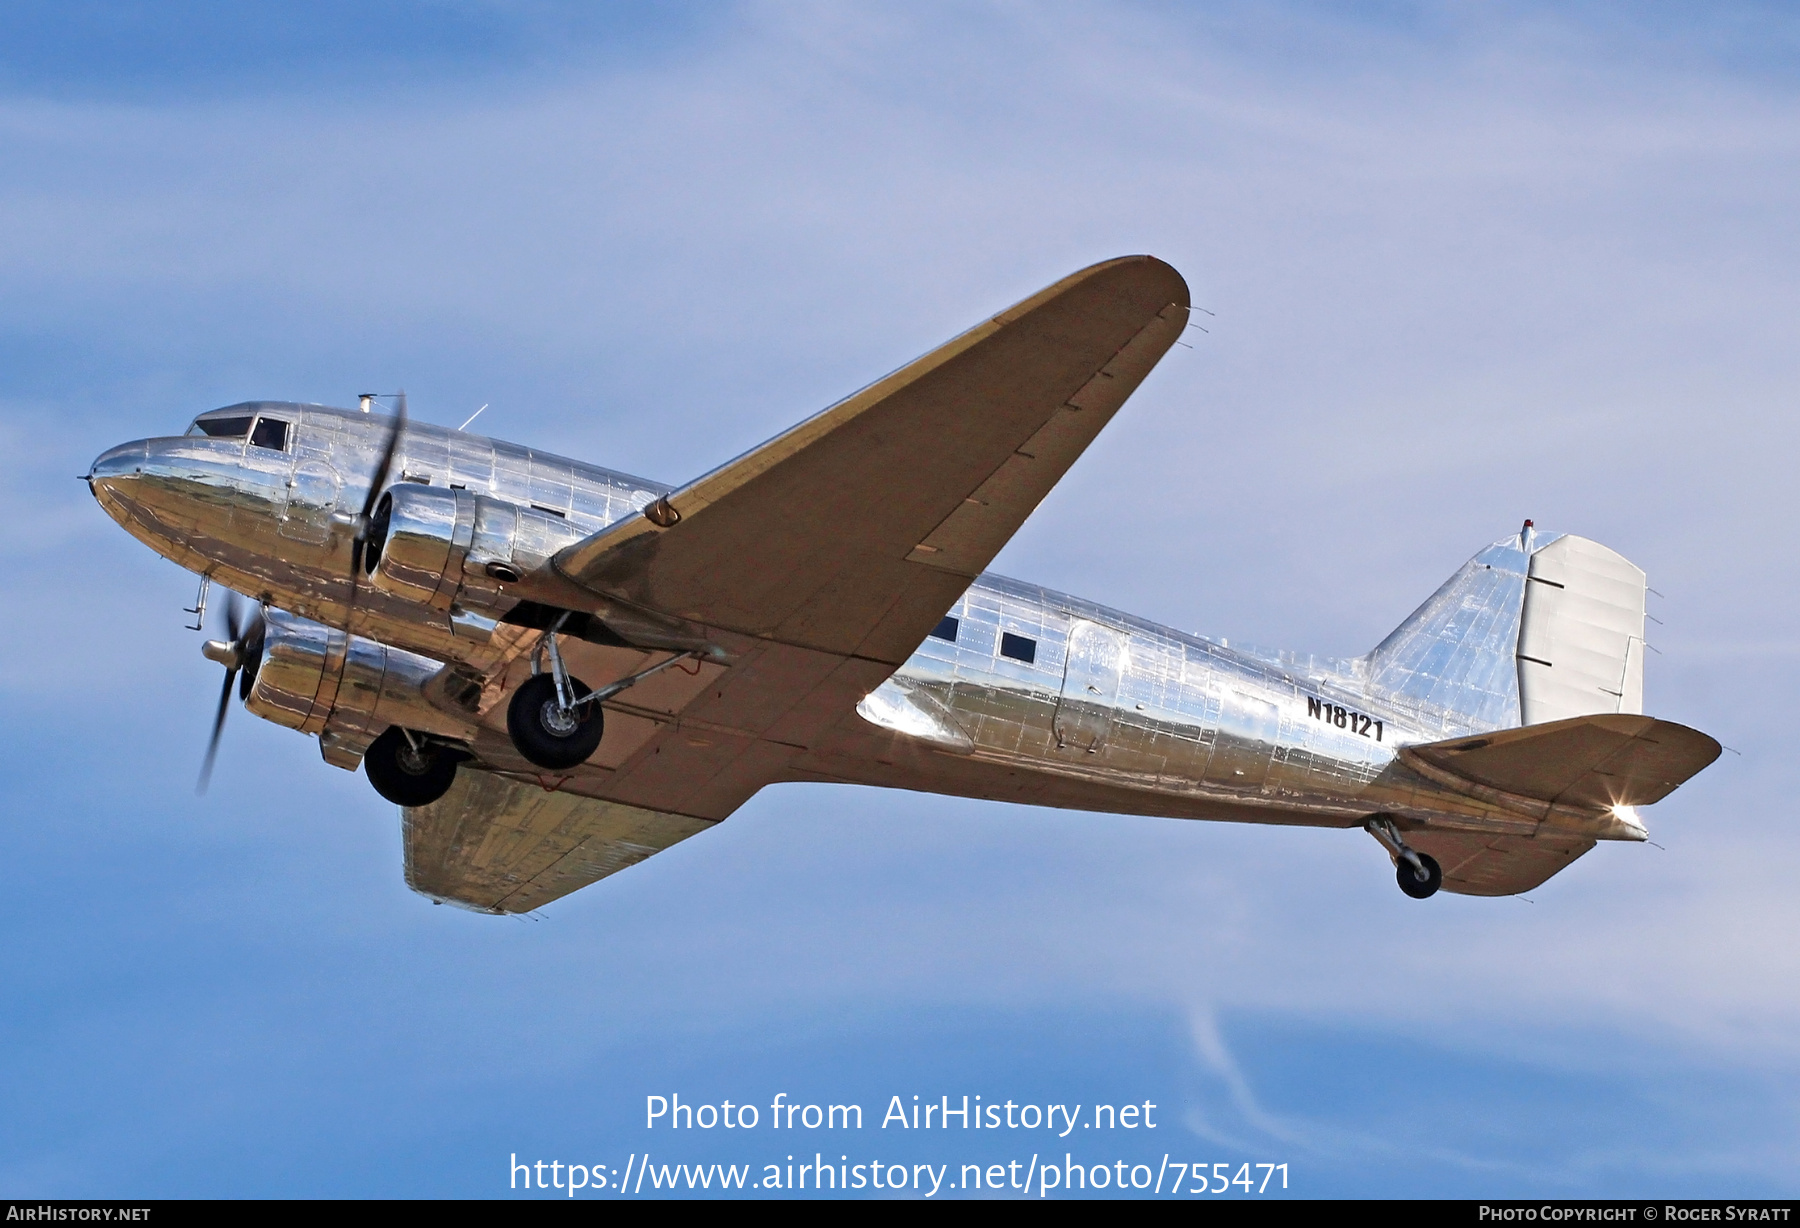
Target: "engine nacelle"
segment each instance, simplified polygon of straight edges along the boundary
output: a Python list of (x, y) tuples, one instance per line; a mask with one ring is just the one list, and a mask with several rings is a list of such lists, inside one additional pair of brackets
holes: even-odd
[(392, 725), (456, 740), (469, 740), (475, 733), (475, 716), (461, 717), (431, 702), (425, 688), (444, 671), (442, 663), (276, 610), (268, 610), (261, 664), (244, 703), (257, 716), (305, 733), (319, 734), (329, 760), (352, 768), (364, 747)]
[[(381, 592), (447, 611), (461, 580), (461, 559), (471, 540), (474, 497), (463, 491), (400, 484), (386, 492), (377, 504), (363, 561), (373, 584)], [(453, 552), (458, 556), (452, 569)]]
[(400, 483), (385, 493), (378, 504), (364, 558), (373, 585), (384, 593), (449, 614), (452, 629), (462, 630), (479, 621), (481, 615), (497, 615), (518, 602), (503, 589), (544, 567), (557, 551), (585, 536), (584, 531), (558, 516), (464, 490)]

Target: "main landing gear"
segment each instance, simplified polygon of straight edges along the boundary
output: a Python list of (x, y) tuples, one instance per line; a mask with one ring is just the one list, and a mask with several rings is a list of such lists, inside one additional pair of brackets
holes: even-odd
[(441, 798), (454, 781), (458, 764), (465, 756), (461, 751), (399, 727), (391, 727), (370, 745), (363, 757), (363, 766), (370, 783), (385, 800), (404, 807), (425, 806)]
[(1386, 815), (1374, 815), (1365, 822), (1364, 827), (1389, 850), (1395, 861), (1397, 883), (1404, 894), (1415, 899), (1425, 899), (1435, 894), (1442, 885), (1442, 870), (1438, 862), (1429, 855), (1416, 851), (1405, 843), (1391, 817)]
[(552, 770), (569, 769), (581, 764), (597, 749), (604, 732), (604, 714), (589, 688), (577, 679), (566, 677), (567, 703), (559, 692), (558, 679), (550, 674), (538, 674), (528, 679), (515, 693), (508, 707), (507, 723), (512, 742), (521, 755), (535, 765)]
[[(568, 673), (556, 640), (566, 614), (543, 635), (531, 658), (532, 675), (515, 693), (508, 706), (507, 723), (513, 745), (520, 755), (535, 765), (555, 772), (571, 769), (586, 761), (597, 749), (605, 732), (602, 702), (649, 677), (698, 653), (681, 653), (594, 691)], [(549, 672), (543, 672), (543, 659), (547, 656)]]

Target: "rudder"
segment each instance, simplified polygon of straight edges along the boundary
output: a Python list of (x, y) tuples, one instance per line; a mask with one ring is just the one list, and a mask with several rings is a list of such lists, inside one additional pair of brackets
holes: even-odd
[(1525, 589), (1517, 653), (1522, 726), (1593, 714), (1643, 713), (1643, 661), (1646, 583), (1644, 572), (1612, 550), (1584, 538), (1564, 536), (1532, 553)]

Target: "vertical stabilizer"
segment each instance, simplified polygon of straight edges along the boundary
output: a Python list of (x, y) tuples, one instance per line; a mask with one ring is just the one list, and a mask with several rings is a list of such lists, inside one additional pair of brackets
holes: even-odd
[(1642, 712), (1646, 574), (1616, 552), (1584, 538), (1565, 535), (1531, 554), (1519, 630), (1517, 662), (1521, 725), (1533, 725), (1582, 715)]
[(1363, 660), (1369, 694), (1413, 713), (1422, 726), (1449, 735), (1472, 731), (1505, 728), (1521, 725), (1516, 652), (1531, 540), (1524, 535), (1505, 538), (1477, 554)]

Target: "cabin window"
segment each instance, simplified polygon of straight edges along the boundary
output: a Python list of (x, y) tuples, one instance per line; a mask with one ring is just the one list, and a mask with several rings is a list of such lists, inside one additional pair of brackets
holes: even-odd
[(250, 441), (252, 445), (279, 451), (285, 450), (289, 424), (283, 420), (265, 417), (259, 420), (256, 425)]
[(1002, 656), (1030, 664), (1035, 663), (1036, 641), (1030, 638), (1009, 633), (1002, 633), (1000, 651)]
[(955, 643), (959, 626), (959, 619), (953, 616), (946, 616), (940, 622), (930, 633), (931, 637)]
[(190, 435), (197, 434), (217, 438), (242, 438), (249, 433), (253, 419), (249, 416), (207, 419), (197, 419), (190, 430)]

